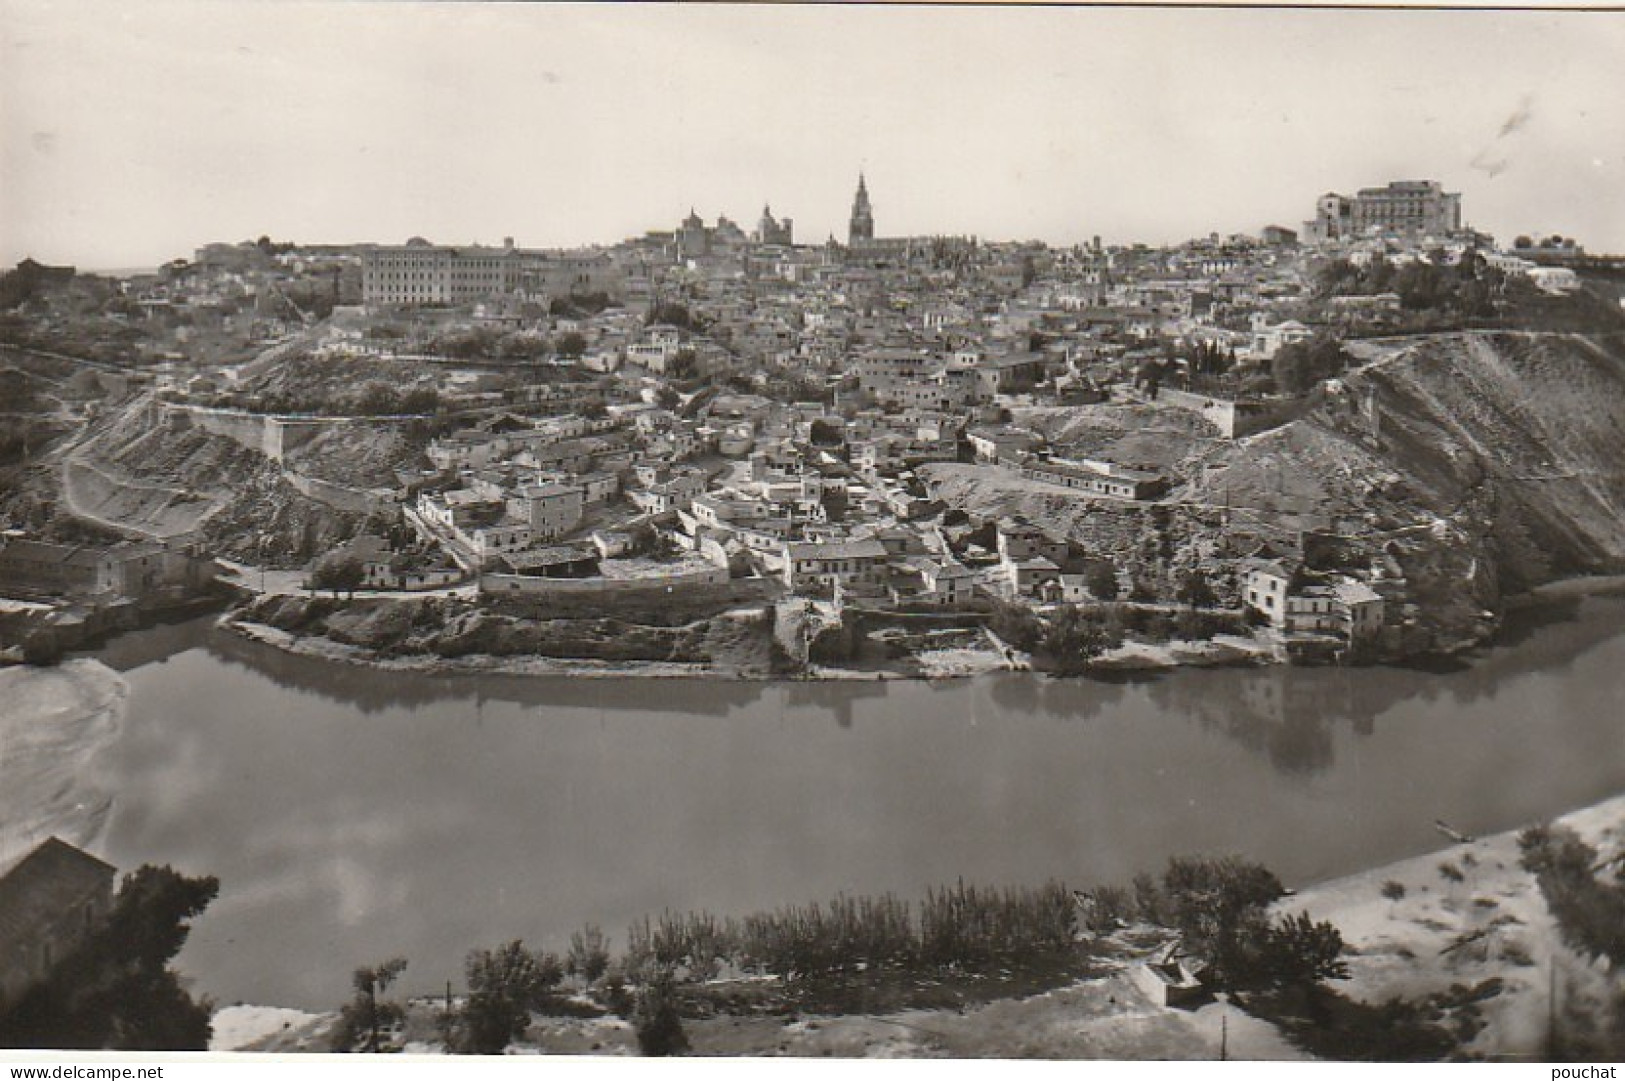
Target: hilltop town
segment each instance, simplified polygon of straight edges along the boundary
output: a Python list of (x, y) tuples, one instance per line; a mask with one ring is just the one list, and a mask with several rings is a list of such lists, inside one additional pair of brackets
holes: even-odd
[(755, 229), (692, 213), (675, 227), (586, 251), (442, 244), (415, 237), (400, 245), (211, 244), (152, 273), (113, 278), (26, 261), (0, 280), (0, 528), (0, 639), (10, 660), (43, 658), (158, 612), (235, 597), (234, 628), (291, 648), (386, 664), (495, 664), (527, 671), (696, 673), (777, 677), (844, 672), (951, 675), (1004, 666), (1067, 672), (1202, 663), (1373, 661), (1462, 648), (1494, 631), (1505, 596), (1557, 577), (1618, 569), (1625, 551), (1620, 403), (1625, 401), (1625, 259), (1590, 255), (1573, 238), (1522, 236), (1504, 244), (1463, 224), (1463, 197), (1431, 181), (1403, 181), (1315, 200), (1309, 222), (1159, 248), (883, 235), (867, 179), (859, 178), (845, 240), (797, 244), (793, 221), (764, 208)]

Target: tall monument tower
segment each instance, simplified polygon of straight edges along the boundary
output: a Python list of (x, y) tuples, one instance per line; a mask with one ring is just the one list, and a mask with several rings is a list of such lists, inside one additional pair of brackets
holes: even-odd
[(853, 203), (849, 226), (849, 244), (854, 246), (864, 241), (868, 241), (874, 239), (874, 222), (864, 176), (860, 173), (859, 182)]

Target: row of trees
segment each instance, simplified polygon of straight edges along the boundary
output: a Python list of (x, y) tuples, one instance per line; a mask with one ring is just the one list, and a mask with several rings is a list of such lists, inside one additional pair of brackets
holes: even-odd
[(1362, 267), (1344, 259), (1332, 260), (1319, 269), (1316, 276), (1316, 290), (1319, 296), (1397, 294), (1403, 309), (1414, 312), (1433, 312), (1440, 315), (1490, 317), (1496, 314), (1494, 300), (1504, 289), (1506, 278), (1502, 271), (1489, 265), (1479, 254), (1467, 253), (1453, 266), (1443, 265), (1443, 251), (1434, 251), (1428, 260), (1415, 260), (1398, 267), (1384, 258), (1374, 258)]
[(1326, 333), (1318, 333), (1307, 342), (1293, 342), (1282, 345), (1271, 359), (1270, 374), (1277, 393), (1290, 396), (1298, 396), (1306, 393), (1323, 380), (1340, 375), (1350, 365), (1350, 358), (1337, 338)]
[[(1183, 609), (1174, 613), (1114, 603), (1120, 592), (1115, 570), (1107, 563), (1096, 563), (1086, 573), (1086, 586), (1101, 603), (1087, 606), (1061, 604), (1044, 616), (1025, 603), (996, 602), (987, 624), (996, 636), (1018, 650), (1045, 655), (1057, 675), (1081, 674), (1089, 660), (1121, 645), (1131, 633), (1154, 642), (1172, 638), (1205, 639), (1220, 631), (1242, 629), (1231, 625), (1233, 618), (1210, 612), (1220, 601), (1205, 572), (1191, 569), (1179, 578), (1174, 596)], [(1153, 601), (1153, 593), (1145, 583), (1137, 582), (1130, 598), (1137, 602)]]
[(350, 393), (339, 395), (319, 395), (303, 392), (284, 392), (228, 393), (215, 396), (212, 401), (216, 406), (269, 414), (309, 414), (333, 416), (431, 416), (439, 410), (442, 401), (438, 392), (433, 386), (419, 386), (402, 389), (380, 379), (372, 379)]
[[(466, 958), (464, 973), (468, 990), (461, 1003), (444, 1011), (439, 1018), (441, 1039), (453, 1054), (497, 1055), (526, 1033), (533, 1014), (557, 1007), (557, 990), (566, 974), (578, 976), (590, 984), (605, 977), (610, 966), (606, 940), (594, 925), (573, 935), (570, 953), (565, 961), (550, 953), (532, 950), (516, 939), (491, 950), (474, 950)], [(381, 964), (355, 969), (352, 979), (354, 995), (341, 1009), (339, 1021), (331, 1036), (332, 1050), (342, 1053), (399, 1050), (407, 1013), (402, 1003), (382, 997), (408, 966), (405, 958), (394, 958)], [(616, 1004), (632, 1020), (642, 1052), (647, 1055), (672, 1055), (688, 1049), (677, 1003), (675, 978), (670, 970), (647, 972), (638, 996), (627, 997), (618, 978)]]
[[(519, 940), (469, 954), (465, 967), (468, 993), (460, 1004), (440, 1017), (447, 1049), (470, 1054), (498, 1054), (526, 1032), (533, 1014), (560, 1008), (559, 986), (567, 974), (596, 989), (612, 1009), (631, 1020), (644, 1054), (672, 1054), (688, 1047), (681, 1020), (681, 985), (711, 979), (726, 965), (791, 981), (837, 978), (871, 980), (886, 969), (922, 975), (978, 974), (1079, 957), (1078, 898), (1084, 898), (1090, 929), (1103, 932), (1127, 923), (1152, 924), (1179, 932), (1185, 949), (1208, 962), (1206, 980), (1235, 991), (1307, 987), (1347, 976), (1342, 937), (1335, 927), (1302, 914), (1272, 917), (1270, 908), (1285, 892), (1276, 876), (1262, 866), (1233, 858), (1171, 859), (1161, 878), (1141, 874), (1129, 888), (1107, 886), (1077, 895), (1057, 881), (1026, 889), (988, 889), (957, 883), (911, 904), (889, 894), (876, 897), (838, 896), (827, 904), (794, 905), (729, 920), (702, 913), (666, 913), (631, 927), (624, 955), (612, 959), (608, 941), (595, 925), (573, 935), (566, 958), (530, 950)], [(377, 1050), (398, 1045), (404, 1011), (380, 996), (406, 965), (399, 959), (355, 971), (353, 999), (344, 1008), (334, 1042), (337, 1050)]]

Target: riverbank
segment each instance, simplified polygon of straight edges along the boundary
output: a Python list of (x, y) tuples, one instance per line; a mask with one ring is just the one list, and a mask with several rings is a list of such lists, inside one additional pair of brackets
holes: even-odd
[[(339, 641), (322, 634), (300, 633), (258, 621), (240, 609), (223, 616), (218, 625), (228, 631), (296, 655), (383, 670), (446, 674), (490, 674), (543, 677), (694, 679), (757, 681), (803, 680), (836, 681), (954, 680), (1013, 670), (1032, 671), (1030, 663), (1005, 655), (991, 645), (925, 650), (910, 656), (860, 667), (812, 664), (790, 673), (747, 651), (724, 649), (721, 656), (702, 662), (503, 655), (475, 652), (450, 657), (427, 652), (385, 654), (365, 646)], [(1289, 649), (1268, 635), (1218, 634), (1209, 639), (1159, 642), (1129, 641), (1090, 660), (1084, 673), (1109, 678), (1119, 674), (1154, 673), (1178, 669), (1292, 663)], [(1505, 599), (1507, 615), (1586, 597), (1625, 593), (1625, 575), (1562, 579)], [(1485, 638), (1470, 638), (1426, 656), (1445, 657), (1466, 653), (1487, 643)], [(1387, 663), (1410, 664), (1422, 658), (1395, 658)]]
[[(865, 669), (813, 664), (792, 675), (763, 668), (728, 664), (640, 661), (473, 654), (455, 657), (429, 655), (387, 656), (322, 636), (301, 635), (227, 615), (217, 623), (222, 629), (295, 655), (389, 671), (449, 674), (490, 674), (545, 677), (693, 679), (756, 681), (808, 680), (841, 682), (966, 679), (993, 673), (1021, 670), (992, 648), (962, 648), (931, 650), (913, 656), (909, 664), (884, 664)], [(1104, 673), (1161, 671), (1178, 668), (1269, 663), (1276, 654), (1265, 644), (1229, 636), (1225, 642), (1130, 643), (1099, 658), (1090, 671)]]
[(96, 660), (76, 659), (57, 666), (0, 668), (0, 727), (0, 868), (7, 865), (53, 834), (80, 847), (91, 843), (101, 831), (115, 796), (100, 781), (91, 765), (95, 755), (118, 735), (129, 690), (122, 676)]
[(115, 636), (219, 611), (230, 602), (218, 592), (206, 594), (151, 598), (144, 601), (122, 600), (115, 603), (91, 605), (60, 600), (39, 603), (0, 597), (0, 668), (11, 665), (55, 663), (69, 653), (97, 649)]
[[(1307, 887), (1277, 905), (1282, 912), (1304, 912), (1338, 926), (1348, 947), (1349, 979), (1330, 985), (1348, 999), (1374, 1006), (1396, 998), (1433, 1003), (1428, 1021), (1455, 1040), (1448, 1057), (1495, 1061), (1540, 1061), (1546, 1056), (1551, 987), (1560, 991), (1559, 1020), (1582, 1026), (1585, 1002), (1606, 1003), (1606, 976), (1565, 949), (1534, 879), (1519, 867), (1516, 829)], [(1276, 1026), (1223, 1001), (1184, 1011), (1152, 1003), (1127, 973), (1127, 958), (1110, 972), (1027, 997), (989, 997), (975, 1005), (874, 1014), (729, 1015), (684, 1019), (693, 1054), (706, 1056), (1212, 1060), (1224, 1053), (1238, 1060), (1312, 1059)], [(337, 1016), (235, 1006), (220, 1012), (217, 1050), (321, 1051)], [(636, 1055), (635, 1032), (617, 1017), (574, 1018), (539, 1016), (511, 1050), (523, 1054)], [(1608, 858), (1625, 851), (1625, 794), (1559, 817)], [(422, 1053), (441, 1051), (428, 1034), (435, 1003), (425, 999), (411, 1004), (407, 1051)], [(1398, 1054), (1378, 1045), (1362, 1056), (1382, 1060)]]
[(297, 656), (388, 671), (433, 674), (486, 674), (539, 677), (565, 676), (584, 678), (695, 678), (738, 680), (773, 678), (767, 673), (710, 664), (643, 661), (608, 661), (530, 656), (499, 656), (476, 654), (454, 657), (419, 655), (385, 657), (365, 648), (338, 642), (326, 637), (297, 635), (268, 625), (235, 619), (228, 614), (219, 620), (216, 626), (252, 641), (263, 643)]
[[(1349, 948), (1349, 980), (1334, 985), (1349, 998), (1373, 1005), (1397, 997), (1415, 1000), (1450, 993), (1453, 987), (1481, 988), (1491, 993), (1452, 1018), (1466, 1036), (1458, 1051), (1464, 1057), (1491, 1060), (1541, 1060), (1546, 1056), (1552, 1016), (1579, 1027), (1596, 1021), (1582, 1016), (1588, 1002), (1600, 1007), (1609, 1000), (1606, 974), (1565, 947), (1534, 878), (1519, 866), (1518, 830), (1508, 830), (1308, 888), (1280, 903), (1281, 911), (1307, 911), (1315, 920), (1328, 920), (1339, 928)], [(1624, 793), (1558, 817), (1557, 822), (1574, 830), (1607, 860), (1625, 852), (1625, 797)]]

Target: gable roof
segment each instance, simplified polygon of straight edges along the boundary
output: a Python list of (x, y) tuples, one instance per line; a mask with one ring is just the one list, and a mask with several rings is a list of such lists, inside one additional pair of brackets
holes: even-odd
[(113, 866), (54, 836), (41, 843), (0, 877), (0, 939), (17, 940), (56, 921), (64, 912), (88, 896), (110, 889), (116, 870)]

